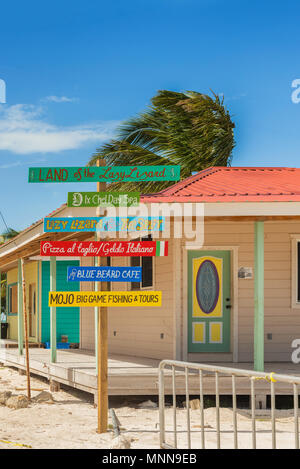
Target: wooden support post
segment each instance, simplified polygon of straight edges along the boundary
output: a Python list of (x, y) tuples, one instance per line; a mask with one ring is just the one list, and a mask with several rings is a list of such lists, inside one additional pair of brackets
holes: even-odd
[(254, 290), (255, 301), (254, 322), (254, 371), (264, 371), (264, 221), (258, 221), (253, 224), (255, 224), (255, 248)]
[[(98, 422), (97, 433), (103, 433), (107, 432), (108, 420), (108, 326), (107, 307), (99, 307), (98, 312), (98, 341), (97, 348), (98, 352), (97, 354), (98, 372), (97, 376), (98, 392), (98, 405), (97, 409), (98, 413)], [(98, 192), (106, 190), (106, 183), (97, 183), (97, 190)], [(107, 291), (107, 282), (99, 282), (99, 291)], [(100, 266), (107, 265), (107, 258), (98, 257), (98, 264)], [(105, 166), (105, 159), (97, 160), (97, 166)], [(100, 234), (97, 231), (98, 239)]]
[[(50, 308), (50, 339), (51, 359), (51, 363), (56, 363), (57, 356), (56, 351), (56, 307), (52, 306)], [(56, 256), (50, 257), (50, 291), (56, 291), (56, 257), (54, 257)]]
[(18, 262), (18, 347), (19, 355), (23, 355), (23, 305), (22, 284), (22, 272), (21, 259), (19, 259)]
[(0, 316), (1, 318), (2, 308), (2, 273), (0, 269)]
[(27, 394), (28, 400), (31, 400), (30, 379), (29, 355), (28, 333), (27, 309), (26, 304), (26, 288), (25, 279), (24, 264), (24, 260), (22, 257), (21, 261), (22, 283), (23, 306), (24, 320), (25, 343), (26, 363), (27, 386)]

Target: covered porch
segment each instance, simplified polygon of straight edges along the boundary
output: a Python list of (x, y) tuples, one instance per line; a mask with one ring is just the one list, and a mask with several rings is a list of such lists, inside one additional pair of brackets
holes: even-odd
[[(95, 356), (92, 352), (81, 350), (58, 350), (56, 363), (51, 362), (50, 350), (34, 348), (29, 350), (30, 360), (30, 369), (31, 373), (62, 384), (96, 395), (97, 391), (97, 380)], [(109, 354), (108, 371), (108, 392), (110, 396), (128, 396), (133, 395), (158, 396), (158, 368), (159, 360), (112, 354)], [(5, 349), (0, 347), (0, 363), (22, 370), (26, 369), (25, 357), (19, 354), (17, 349)], [(276, 363), (266, 363), (265, 368), (266, 373), (274, 373), (300, 376), (300, 366), (290, 363)], [(220, 395), (232, 395), (232, 381), (231, 376), (219, 376), (219, 389)], [(236, 377), (236, 395), (250, 395), (250, 380), (243, 377)], [(215, 375), (204, 374), (204, 395), (215, 396)], [(190, 374), (189, 379), (189, 387), (190, 395), (199, 396), (199, 376)], [(185, 396), (185, 372), (178, 372), (176, 383), (176, 394)], [(256, 392), (262, 395), (270, 395), (270, 383), (264, 379), (256, 383)], [(216, 365), (251, 370), (253, 369), (253, 363), (213, 363)], [(276, 388), (277, 395), (293, 395), (292, 387), (278, 382)], [(172, 395), (172, 376), (171, 371), (166, 371), (165, 388), (166, 395)]]

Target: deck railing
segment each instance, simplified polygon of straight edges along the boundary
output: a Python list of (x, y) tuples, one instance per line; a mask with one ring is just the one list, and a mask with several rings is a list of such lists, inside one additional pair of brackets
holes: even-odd
[[(276, 448), (276, 412), (275, 401), (276, 383), (284, 383), (290, 385), (293, 398), (294, 412), (293, 419), (294, 447), (299, 450), (298, 389), (300, 382), (300, 377), (273, 373), (258, 372), (241, 369), (169, 360), (163, 360), (159, 366), (159, 409), (160, 443), (161, 448), (171, 449), (181, 447), (191, 449), (192, 445), (204, 449), (206, 445), (206, 432), (212, 432), (210, 427), (207, 431), (204, 424), (204, 387), (206, 376), (214, 377), (215, 385), (215, 423), (216, 445), (217, 449), (221, 449), (220, 404), (219, 378), (225, 376), (231, 378), (233, 445), (234, 449), (238, 449), (238, 439), (237, 404), (236, 379), (240, 377), (249, 378), (249, 393), (251, 401), (251, 420), (252, 448), (256, 450), (257, 436), (256, 421), (257, 417), (255, 397), (256, 393), (255, 384), (258, 379), (268, 381), (270, 385), (272, 449)], [(197, 434), (196, 443), (193, 429), (193, 440), (191, 436), (191, 418), (189, 382), (191, 377), (198, 382), (200, 407), (199, 424), (200, 430)], [(178, 377), (184, 378), (185, 394), (185, 421), (183, 427), (178, 431), (178, 415), (176, 392), (176, 381)], [(166, 373), (171, 382), (172, 400), (171, 423), (167, 432), (166, 427), (165, 383)], [(171, 441), (167, 440), (166, 433), (171, 434)], [(178, 438), (179, 432), (181, 437), (179, 443)], [(184, 434), (184, 443), (181, 435)]]

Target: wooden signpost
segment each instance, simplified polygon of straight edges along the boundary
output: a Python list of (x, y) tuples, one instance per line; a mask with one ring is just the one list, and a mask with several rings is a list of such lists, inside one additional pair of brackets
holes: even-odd
[[(97, 343), (97, 381), (98, 387), (97, 406), (98, 420), (97, 433), (106, 433), (108, 425), (108, 312), (106, 306), (98, 306), (97, 323), (97, 334), (98, 338)], [(106, 182), (97, 182), (97, 192), (106, 192)], [(107, 259), (100, 255), (97, 261), (97, 265), (101, 267), (103, 266), (107, 266)], [(105, 164), (105, 159), (97, 159), (97, 168), (100, 170), (104, 170)], [(101, 291), (107, 291), (108, 287), (107, 282), (101, 282), (96, 288)], [(100, 238), (100, 232), (96, 232), (97, 238)], [(97, 215), (100, 215), (100, 210), (98, 209)]]
[(68, 192), (68, 198), (67, 203), (68, 207), (127, 207), (138, 206), (140, 201), (140, 192), (131, 192), (127, 193), (123, 192)]
[(44, 232), (94, 232), (98, 231), (115, 232), (121, 231), (132, 232), (136, 231), (140, 232), (145, 231), (163, 231), (165, 228), (165, 217), (160, 216), (154, 217), (133, 216), (129, 217), (117, 217), (108, 216), (104, 217), (50, 217), (44, 218)]
[(40, 241), (40, 255), (46, 257), (50, 256), (65, 257), (119, 257), (125, 256), (132, 257), (160, 257), (168, 255), (168, 241), (104, 241)]
[[(121, 206), (137, 206), (139, 202), (139, 193), (106, 193), (106, 182), (117, 182), (176, 181), (180, 180), (180, 166), (125, 166), (113, 167), (105, 166), (105, 159), (98, 159), (96, 167), (57, 167), (29, 168), (29, 183), (38, 183), (97, 182), (97, 192), (73, 192), (68, 194), (68, 207), (97, 207), (97, 217), (57, 218), (44, 218), (44, 232), (69, 232), (96, 231), (96, 241), (83, 242), (73, 241), (41, 241), (40, 254), (54, 259), (60, 256), (79, 257), (95, 257), (95, 267), (81, 267), (68, 271), (68, 281), (91, 281), (91, 275), (95, 284), (95, 292), (56, 292), (54, 287), (49, 293), (49, 304), (51, 311), (55, 312), (57, 306), (94, 306), (97, 320), (96, 341), (98, 400), (97, 412), (98, 416), (97, 433), (107, 432), (108, 418), (108, 321), (107, 306), (161, 306), (162, 298), (161, 292), (152, 291), (126, 292), (119, 291), (113, 293), (108, 291), (107, 281), (114, 281), (118, 276), (118, 281), (141, 281), (141, 271), (135, 271), (135, 276), (127, 278), (133, 271), (128, 268), (107, 266), (107, 257), (118, 256), (168, 256), (168, 241), (106, 241), (104, 237), (100, 242), (101, 232), (110, 231), (110, 220), (100, 211), (100, 207)], [(133, 231), (154, 231), (153, 224), (155, 222), (156, 231), (162, 231), (164, 226), (164, 217), (125, 217), (124, 229), (130, 232), (129, 225), (134, 222)], [(119, 231), (122, 226), (115, 216), (112, 231)], [(24, 288), (23, 296), (24, 301), (25, 335), (27, 332), (27, 319)], [(57, 341), (53, 334), (51, 343)], [(29, 355), (27, 362), (29, 377)], [(141, 269), (139, 266), (131, 269)], [(28, 386), (30, 397), (30, 382)], [(22, 277), (24, 277), (22, 263)], [(26, 339), (28, 345), (28, 335)]]
[(89, 291), (81, 292), (49, 291), (49, 307), (126, 307), (137, 306), (146, 307), (161, 306), (162, 298), (162, 293), (159, 291), (135, 291), (131, 292), (125, 291), (112, 292), (108, 291)]
[[(176, 181), (180, 180), (180, 166), (174, 165), (168, 166), (109, 166), (87, 167), (41, 167), (29, 168), (29, 183), (56, 183), (79, 182), (124, 182), (167, 181)], [(105, 193), (106, 189), (97, 191)]]
[(95, 267), (83, 266), (69, 266), (67, 272), (67, 282), (90, 281), (106, 281), (113, 282), (115, 281), (120, 282), (142, 282), (142, 268), (137, 266), (135, 267), (129, 267), (125, 266), (119, 267), (111, 266), (101, 267), (93, 266)]

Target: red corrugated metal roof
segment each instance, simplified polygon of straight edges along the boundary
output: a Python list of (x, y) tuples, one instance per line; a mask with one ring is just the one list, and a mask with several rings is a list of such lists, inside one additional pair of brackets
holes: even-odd
[(146, 194), (141, 196), (141, 201), (145, 203), (159, 202), (251, 202), (300, 201), (300, 168), (268, 167), (211, 167), (200, 172), (184, 180), (177, 183), (162, 191), (154, 194)]

